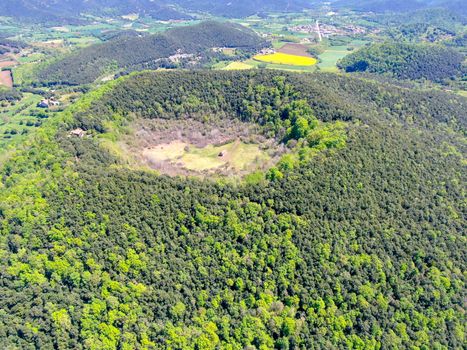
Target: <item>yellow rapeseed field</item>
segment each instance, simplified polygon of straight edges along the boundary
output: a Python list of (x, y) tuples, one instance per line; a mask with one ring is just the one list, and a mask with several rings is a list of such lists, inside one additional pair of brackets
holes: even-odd
[(278, 52), (273, 54), (259, 55), (254, 56), (253, 58), (258, 61), (269, 63), (289, 65), (302, 66), (311, 66), (317, 63), (316, 59), (312, 57), (307, 57), (288, 54)]

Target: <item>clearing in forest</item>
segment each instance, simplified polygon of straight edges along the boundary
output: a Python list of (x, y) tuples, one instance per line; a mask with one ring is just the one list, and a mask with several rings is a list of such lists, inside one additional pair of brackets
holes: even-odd
[(267, 162), (270, 157), (260, 149), (259, 145), (255, 144), (247, 144), (239, 140), (237, 140), (221, 145), (215, 145), (211, 144), (201, 148), (195, 146), (179, 140), (166, 144), (161, 144), (151, 148), (143, 149), (143, 157), (151, 164), (163, 163), (164, 162), (192, 171), (210, 171), (218, 169), (222, 169), (226, 170), (230, 168), (233, 171), (245, 171), (252, 168), (261, 163)]
[(156, 119), (144, 119), (136, 122), (131, 126), (129, 131), (118, 143), (108, 142), (103, 143), (111, 150), (117, 153), (132, 166), (139, 167), (147, 167), (169, 175), (237, 175), (242, 176), (258, 170), (266, 170), (276, 162), (285, 151), (283, 145), (278, 145), (275, 140), (266, 138), (259, 133), (257, 125), (241, 122), (234, 119), (212, 120), (207, 122), (191, 119), (176, 120)]
[(234, 61), (236, 62), (231, 62), (230, 64), (223, 68), (221, 69), (226, 70), (239, 70), (250, 69), (254, 68), (250, 65), (242, 62)]

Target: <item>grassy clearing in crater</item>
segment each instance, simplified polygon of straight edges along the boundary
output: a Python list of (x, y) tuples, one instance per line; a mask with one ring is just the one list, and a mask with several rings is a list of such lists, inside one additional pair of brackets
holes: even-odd
[(149, 120), (139, 120), (132, 123), (116, 142), (109, 139), (103, 141), (104, 146), (130, 166), (137, 168), (150, 168), (168, 175), (193, 175), (210, 176), (214, 175), (233, 176), (243, 176), (259, 170), (266, 170), (276, 163), (285, 151), (284, 146), (278, 144), (276, 140), (267, 138), (261, 135), (257, 125), (242, 122), (232, 119), (218, 120), (214, 119), (207, 123), (192, 119), (176, 120), (157, 119)]
[(254, 170), (257, 166), (270, 160), (270, 156), (265, 152), (256, 144), (248, 144), (238, 140), (233, 141), (223, 145), (216, 145), (210, 144), (202, 148), (178, 140), (167, 144), (163, 144), (143, 150), (143, 155), (150, 163), (157, 162), (168, 162), (178, 164), (183, 168), (194, 171), (200, 171), (213, 170), (217, 168), (231, 168), (235, 171), (241, 171)]

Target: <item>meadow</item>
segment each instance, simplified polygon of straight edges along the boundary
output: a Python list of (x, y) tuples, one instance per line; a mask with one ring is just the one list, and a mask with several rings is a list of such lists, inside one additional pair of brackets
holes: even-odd
[(319, 59), (318, 68), (323, 71), (334, 72), (338, 71), (336, 64), (339, 60), (351, 53), (352, 51), (357, 49), (365, 45), (368, 41), (358, 40), (352, 40), (346, 45), (340, 45), (336, 46), (328, 45), (323, 53), (318, 56)]
[(225, 70), (236, 70), (251, 69), (254, 67), (246, 63), (242, 62), (235, 61), (230, 63), (222, 69)]
[(40, 96), (28, 93), (24, 93), (23, 99), (15, 103), (8, 103), (4, 106), (2, 105), (0, 109), (0, 156), (7, 151), (8, 147), (21, 139), (36, 127), (42, 123), (39, 118), (32, 116), (32, 111), (36, 108), (36, 104), (40, 101), (41, 97)]
[(318, 67), (323, 71), (337, 71), (338, 69), (336, 65), (337, 61), (349, 54), (349, 51), (340, 49), (336, 49), (332, 47), (328, 49), (327, 48), (325, 52), (319, 55), (320, 63), (319, 61)]
[(221, 145), (208, 144), (207, 146), (201, 148), (180, 140), (176, 140), (169, 143), (159, 145), (143, 150), (143, 156), (150, 166), (155, 166), (156, 169), (179, 168), (195, 172), (215, 172), (219, 170), (225, 171), (229, 169), (236, 173), (255, 170), (266, 164), (270, 160), (270, 156), (260, 148), (258, 144), (248, 144), (241, 141), (237, 140)]

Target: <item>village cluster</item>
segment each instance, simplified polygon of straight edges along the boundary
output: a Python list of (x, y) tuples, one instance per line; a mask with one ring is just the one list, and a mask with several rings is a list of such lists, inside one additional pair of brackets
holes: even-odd
[(356, 35), (366, 34), (366, 29), (355, 25), (350, 25), (342, 27), (337, 27), (333, 25), (327, 24), (321, 24), (317, 22), (313, 24), (307, 24), (299, 25), (288, 27), (288, 31), (309, 34), (314, 33), (322, 35), (324, 37), (335, 36)]

